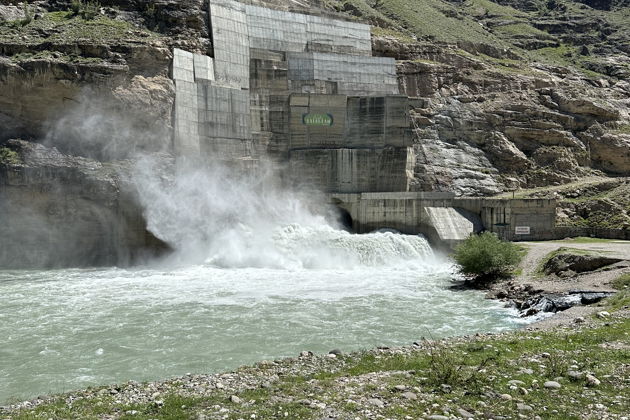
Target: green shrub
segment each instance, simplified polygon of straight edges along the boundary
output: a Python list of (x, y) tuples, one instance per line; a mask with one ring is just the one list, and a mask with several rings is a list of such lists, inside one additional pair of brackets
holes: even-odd
[(89, 1), (83, 4), (85, 5), (81, 11), (81, 17), (86, 20), (92, 20), (100, 14), (100, 12), (101, 4), (95, 1)]
[(625, 273), (617, 277), (614, 281), (613, 279), (612, 285), (615, 289), (619, 290), (623, 290), (630, 289), (630, 273)]
[(71, 6), (71, 10), (74, 15), (79, 15), (80, 12), (82, 7), (82, 1), (80, 0), (72, 0)]
[(21, 162), (19, 155), (14, 151), (6, 147), (0, 147), (0, 164), (20, 164)]
[(518, 246), (512, 243), (500, 240), (495, 234), (489, 232), (485, 232), (479, 235), (472, 235), (455, 248), (454, 258), (457, 264), (460, 265), (462, 273), (473, 276), (478, 279), (483, 278), (488, 279), (508, 275), (515, 267), (521, 261), (522, 255)]
[(71, 4), (71, 10), (73, 14), (81, 17), (86, 20), (92, 20), (99, 15), (101, 6), (99, 2), (93, 1), (73, 0)]

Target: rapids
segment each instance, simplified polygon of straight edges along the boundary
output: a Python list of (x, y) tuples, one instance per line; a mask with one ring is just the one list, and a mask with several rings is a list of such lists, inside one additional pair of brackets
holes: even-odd
[[(200, 263), (175, 265), (171, 262), (132, 269), (102, 268), (43, 271), (0, 271), (0, 404), (13, 398), (24, 399), (88, 386), (132, 380), (152, 380), (194, 372), (215, 372), (262, 360), (296, 355), (303, 350), (325, 352), (334, 348), (349, 351), (383, 345), (405, 345), (424, 337), (440, 337), (517, 328), (522, 321), (515, 314), (473, 291), (455, 292), (448, 290), (453, 268), (449, 262), (432, 252), (424, 237), (381, 232), (357, 236), (325, 225), (319, 227), (291, 224), (274, 229), (269, 242), (239, 241), (237, 246), (226, 240)], [(243, 238), (257, 233), (242, 226), (230, 231)]]

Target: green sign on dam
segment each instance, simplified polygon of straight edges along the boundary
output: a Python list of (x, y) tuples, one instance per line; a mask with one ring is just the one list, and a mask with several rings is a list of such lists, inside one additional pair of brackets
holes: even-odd
[(313, 126), (333, 126), (333, 116), (328, 113), (324, 114), (310, 113), (306, 113), (302, 115), (302, 121), (304, 125)]

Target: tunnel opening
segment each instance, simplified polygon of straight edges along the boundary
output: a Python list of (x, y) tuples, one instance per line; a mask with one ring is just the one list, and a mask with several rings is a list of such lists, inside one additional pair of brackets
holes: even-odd
[(332, 220), (336, 226), (338, 226), (344, 230), (350, 232), (354, 232), (353, 220), (351, 214), (346, 210), (336, 205), (332, 205), (329, 210), (329, 216)]

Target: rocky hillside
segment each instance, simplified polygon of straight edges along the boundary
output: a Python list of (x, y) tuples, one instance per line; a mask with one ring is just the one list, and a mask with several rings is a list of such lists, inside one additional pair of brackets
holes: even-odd
[[(341, 0), (293, 1), (267, 0), (254, 3), (294, 10), (310, 8), (374, 24), (373, 47), (375, 54), (397, 58), (400, 85), (412, 98), (416, 158), (414, 190), (451, 190), (463, 195), (492, 195), (515, 189), (564, 184), (588, 176), (630, 176), (630, 3), (626, 0), (496, 0), (445, 1), (441, 0)], [(211, 55), (212, 47), (206, 27), (207, 7), (205, 0), (101, 1), (93, 12), (87, 3), (73, 9), (72, 2), (59, 0), (35, 1), (30, 4), (1, 0), (0, 13), (0, 142), (17, 137), (51, 142), (64, 151), (106, 160), (126, 156), (132, 150), (161, 150), (170, 145), (173, 87), (168, 75), (172, 46)]]
[(590, 175), (618, 176), (630, 174), (630, 85), (628, 81), (630, 74), (630, 8), (628, 2), (592, 2), (504, 0), (496, 2), (485, 0), (470, 0), (462, 2), (385, 0), (373, 2), (354, 1), (332, 3), (333, 7), (356, 15), (380, 26), (374, 30), (374, 49), (380, 54), (398, 58), (399, 79), (407, 94), (418, 97), (413, 114), (416, 136), (417, 163), (415, 172), (417, 189), (454, 189), (457, 193), (490, 195), (505, 190), (563, 184)]

